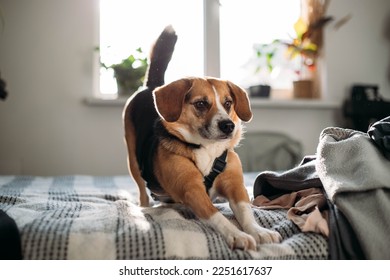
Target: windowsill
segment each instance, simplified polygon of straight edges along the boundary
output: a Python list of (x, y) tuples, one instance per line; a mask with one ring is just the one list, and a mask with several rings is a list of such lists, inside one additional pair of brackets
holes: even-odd
[(128, 98), (107, 98), (94, 96), (92, 97), (87, 97), (83, 99), (83, 103), (87, 105), (88, 106), (114, 106), (123, 107), (125, 104)]
[[(329, 101), (318, 99), (289, 99), (255, 98), (250, 99), (252, 109), (253, 108), (280, 109), (337, 109), (341, 107), (341, 104), (333, 101)], [(112, 99), (96, 97), (87, 97), (82, 101), (88, 106), (106, 106), (123, 107), (128, 99), (126, 98), (114, 98)]]
[(250, 99), (252, 109), (253, 108), (258, 108), (281, 109), (336, 109), (341, 107), (341, 104), (336, 102), (323, 100), (319, 99), (282, 99), (254, 98)]

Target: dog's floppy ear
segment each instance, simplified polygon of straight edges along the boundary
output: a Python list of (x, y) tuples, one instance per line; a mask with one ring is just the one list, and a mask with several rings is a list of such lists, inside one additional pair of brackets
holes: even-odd
[(181, 79), (158, 88), (153, 91), (153, 94), (156, 108), (161, 117), (168, 122), (174, 122), (178, 120), (181, 114), (185, 97), (189, 90), (191, 89), (192, 85), (191, 81), (188, 79)]
[(235, 111), (238, 116), (242, 121), (249, 122), (252, 118), (252, 114), (251, 110), (248, 96), (244, 89), (240, 87), (229, 81), (227, 83), (234, 100), (234, 107)]

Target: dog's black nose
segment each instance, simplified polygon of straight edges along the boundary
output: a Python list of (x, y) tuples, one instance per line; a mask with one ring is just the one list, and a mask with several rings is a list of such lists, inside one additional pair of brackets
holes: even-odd
[(235, 127), (235, 124), (230, 120), (223, 120), (218, 123), (218, 126), (221, 131), (226, 134), (231, 134)]

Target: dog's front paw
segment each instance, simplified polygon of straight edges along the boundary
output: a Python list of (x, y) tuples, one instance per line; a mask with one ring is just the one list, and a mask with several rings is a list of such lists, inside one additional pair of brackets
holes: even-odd
[(256, 241), (256, 243), (260, 244), (267, 243), (280, 243), (282, 239), (281, 235), (278, 232), (268, 229), (262, 227), (257, 224), (254, 224), (245, 230), (245, 232), (246, 232), (252, 236)]
[(250, 235), (244, 232), (240, 231), (237, 230), (236, 232), (229, 234), (225, 237), (228, 244), (231, 249), (254, 250), (256, 250), (256, 240)]

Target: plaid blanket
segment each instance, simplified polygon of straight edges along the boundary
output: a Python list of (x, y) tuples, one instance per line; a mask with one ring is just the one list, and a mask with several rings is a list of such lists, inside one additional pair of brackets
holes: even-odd
[[(100, 177), (86, 176), (45, 177), (13, 176), (0, 176), (0, 209), (15, 221), (20, 233), (22, 255), (24, 259), (325, 259), (329, 258), (327, 241), (323, 236), (313, 233), (303, 233), (287, 218), (285, 210), (253, 210), (258, 221), (262, 226), (276, 230), (282, 235), (283, 241), (279, 244), (263, 244), (255, 251), (231, 250), (224, 241), (223, 237), (206, 224), (197, 219), (192, 212), (182, 205), (176, 204), (142, 208), (137, 206), (137, 189), (129, 176)], [(232, 223), (237, 224), (235, 219), (227, 203), (217, 203), (217, 207)], [(255, 177), (246, 175), (246, 184), (251, 187)]]

